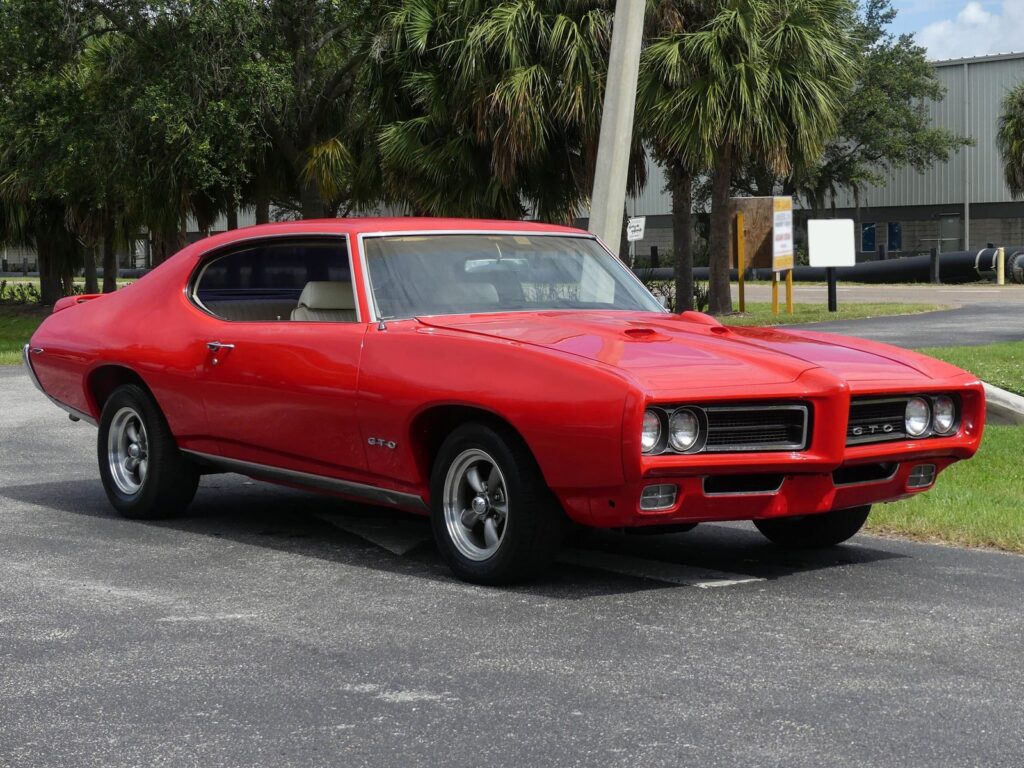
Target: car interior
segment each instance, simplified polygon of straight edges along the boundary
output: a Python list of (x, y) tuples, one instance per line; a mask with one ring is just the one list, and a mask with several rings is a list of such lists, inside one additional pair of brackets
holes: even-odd
[(193, 290), (194, 300), (205, 310), (224, 320), (247, 322), (334, 322), (351, 323), (357, 321), (355, 294), (351, 279), (347, 248), (340, 247), (337, 239), (304, 239), (258, 243), (217, 256), (200, 268)]

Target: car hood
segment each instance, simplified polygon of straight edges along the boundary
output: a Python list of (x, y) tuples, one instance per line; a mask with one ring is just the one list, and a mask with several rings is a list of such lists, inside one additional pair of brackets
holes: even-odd
[(870, 351), (857, 348), (861, 341), (838, 336), (826, 339), (770, 329), (726, 327), (701, 314), (675, 315), (652, 313), (554, 311), (418, 318), (425, 325), (542, 347), (582, 357), (624, 370), (651, 390), (674, 388), (684, 381), (687, 385), (746, 388), (791, 382), (811, 368), (824, 368), (847, 381), (885, 380), (896, 383), (921, 379), (925, 372), (898, 358), (900, 350), (873, 345)]

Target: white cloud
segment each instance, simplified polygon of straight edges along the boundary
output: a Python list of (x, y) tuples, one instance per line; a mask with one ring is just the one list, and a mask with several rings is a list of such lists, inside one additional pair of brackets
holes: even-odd
[(1024, 0), (1002, 0), (1000, 4), (989, 3), (990, 11), (980, 2), (973, 0), (965, 5), (955, 18), (938, 21), (928, 25), (917, 37), (920, 44), (927, 48), (930, 59), (945, 59), (1020, 51), (1024, 50)]

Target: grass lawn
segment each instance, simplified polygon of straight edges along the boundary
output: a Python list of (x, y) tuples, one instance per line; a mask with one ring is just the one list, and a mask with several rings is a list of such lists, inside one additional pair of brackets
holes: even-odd
[(1024, 443), (1024, 427), (987, 427), (979, 453), (971, 460), (954, 465), (941, 474), (934, 489), (904, 501), (875, 506), (868, 523), (869, 531), (965, 546), (995, 548), (1024, 554), (1024, 509), (1021, 504), (1024, 494), (1024, 475), (1021, 471), (1020, 453)]
[(922, 313), (944, 309), (943, 305), (892, 303), (856, 303), (848, 302), (840, 305), (837, 312), (828, 312), (826, 306), (820, 303), (810, 304), (795, 303), (793, 315), (786, 314), (784, 302), (780, 302), (780, 311), (778, 315), (772, 315), (770, 302), (746, 302), (746, 313), (723, 316), (718, 318), (724, 325), (751, 326), (764, 326), (846, 320)]
[[(38, 289), (41, 281), (38, 277), (18, 275), (0, 278), (10, 284), (32, 284)], [(139, 278), (119, 278), (115, 279), (119, 286), (130, 284), (136, 281)], [(85, 286), (85, 277), (74, 277), (73, 281), (75, 285)], [(102, 277), (99, 277), (100, 288), (102, 291)]]
[(0, 305), (0, 365), (21, 364), (22, 348), (36, 328), (49, 313), (49, 309), (44, 309), (36, 305)]
[(1024, 395), (1024, 342), (1007, 342), (981, 346), (926, 348), (918, 351), (943, 360), (969, 371), (990, 384), (1019, 394)]

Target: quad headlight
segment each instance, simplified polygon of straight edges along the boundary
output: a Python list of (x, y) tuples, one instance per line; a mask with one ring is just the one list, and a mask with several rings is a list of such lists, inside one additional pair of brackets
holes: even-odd
[(641, 447), (643, 454), (651, 453), (657, 449), (661, 441), (662, 429), (662, 424), (661, 419), (658, 413), (651, 410), (646, 410), (643, 417), (641, 437)]
[(700, 450), (706, 437), (707, 419), (700, 407), (685, 406), (672, 409), (653, 407), (644, 412), (641, 430), (641, 450), (644, 455), (677, 454), (693, 453)]
[(948, 435), (953, 432), (957, 424), (956, 415), (956, 405), (952, 397), (943, 395), (933, 399), (933, 409), (932, 422), (935, 433), (944, 436)]
[(696, 413), (692, 410), (687, 408), (680, 408), (673, 413), (669, 420), (669, 443), (673, 450), (684, 453), (692, 449), (697, 442), (700, 435), (700, 423)]
[(921, 437), (926, 433), (931, 425), (931, 408), (928, 400), (922, 397), (913, 397), (908, 400), (905, 411), (905, 426), (906, 434), (911, 437)]

